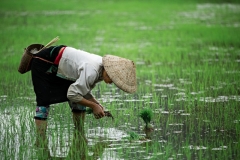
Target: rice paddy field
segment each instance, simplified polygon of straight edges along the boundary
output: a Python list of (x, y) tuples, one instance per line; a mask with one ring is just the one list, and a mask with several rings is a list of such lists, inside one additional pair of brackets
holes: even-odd
[[(181, 1), (175, 0), (146, 0), (84, 0), (80, 1), (74, 0), (63, 1), (31, 0), (0, 0), (0, 55), (1, 59), (0, 66), (0, 159), (4, 160), (35, 159), (58, 159), (141, 160), (147, 159), (180, 160), (235, 160), (240, 159), (240, 37), (240, 5), (238, 1), (204, 0)], [(87, 145), (83, 145), (75, 134), (71, 111), (67, 103), (53, 104), (49, 115), (47, 133), (48, 144), (44, 147), (35, 146), (36, 136), (34, 118), (36, 105), (30, 72), (21, 75), (17, 70), (24, 48), (33, 43), (46, 44), (57, 35), (61, 38), (56, 44), (63, 44), (77, 48), (100, 55), (110, 54), (131, 59), (136, 63), (137, 71), (138, 91), (133, 94), (124, 93), (114, 85), (107, 85), (103, 82), (98, 84), (92, 92), (95, 96), (114, 117), (114, 121), (107, 117), (97, 120), (90, 114), (86, 115), (85, 126), (85, 135), (88, 141)], [(143, 129), (145, 124), (139, 115), (142, 110), (147, 108), (153, 111), (153, 116), (150, 123), (154, 128), (150, 138), (146, 139)]]

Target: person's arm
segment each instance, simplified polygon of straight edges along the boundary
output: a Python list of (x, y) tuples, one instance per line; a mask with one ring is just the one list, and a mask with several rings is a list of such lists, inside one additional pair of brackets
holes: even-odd
[(68, 94), (67, 95), (69, 100), (73, 102), (75, 102), (87, 107), (91, 108), (93, 110), (93, 114), (94, 114), (96, 118), (102, 118), (105, 114), (104, 115), (104, 110), (101, 104), (92, 96), (91, 98), (87, 99), (80, 95), (81, 94), (76, 94), (74, 88), (73, 84), (72, 86), (71, 84), (68, 90)]
[(104, 108), (101, 104), (101, 103), (96, 100), (95, 97), (92, 96), (92, 97), (88, 99), (88, 100), (93, 102), (97, 104), (104, 110)]
[(102, 106), (97, 103), (90, 100), (88, 100), (84, 98), (82, 98), (81, 101), (77, 102), (80, 104), (84, 106), (86, 106), (92, 109), (93, 111), (93, 113), (95, 117), (95, 118), (99, 119), (97, 118), (101, 118), (105, 116), (104, 111), (102, 107)]
[(93, 110), (93, 114), (94, 114), (96, 118), (101, 118), (105, 115), (103, 110), (102, 106), (98, 104), (98, 103), (94, 98), (91, 93), (91, 86), (93, 86), (95, 81), (98, 77), (98, 73), (90, 66), (86, 66), (88, 67), (83, 70), (82, 70), (80, 75), (78, 79), (68, 87), (67, 97), (70, 101), (81, 104), (82, 105), (90, 108)]
[(95, 81), (98, 77), (98, 73), (93, 69), (91, 69), (91, 66), (87, 66), (89, 67), (82, 70), (77, 80), (69, 86), (67, 93), (67, 97), (70, 101), (78, 103), (80, 101), (84, 98), (87, 99), (89, 99), (93, 97), (91, 93), (92, 87)]

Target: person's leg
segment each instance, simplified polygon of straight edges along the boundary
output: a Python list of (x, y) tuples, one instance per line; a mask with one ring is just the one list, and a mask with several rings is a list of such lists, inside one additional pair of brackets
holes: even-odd
[(46, 147), (47, 143), (46, 133), (47, 125), (47, 118), (49, 113), (50, 107), (48, 106), (37, 106), (36, 109), (36, 114), (34, 118), (35, 119), (36, 129), (37, 136), (36, 137), (36, 145), (39, 146)]
[(85, 133), (84, 126), (86, 111), (86, 107), (76, 103), (74, 103), (70, 101), (69, 100), (69, 105), (72, 111), (72, 117), (73, 121), (76, 131), (79, 135), (80, 136), (87, 142), (87, 139), (85, 137)]
[(48, 139), (46, 135), (47, 125), (47, 119), (49, 114), (50, 106), (37, 106), (36, 109), (36, 115), (34, 116), (36, 129), (36, 139), (35, 144), (38, 148), (37, 147), (37, 152), (36, 156), (40, 158), (38, 159), (49, 159), (51, 157), (50, 152), (50, 150), (48, 148)]
[(55, 76), (56, 75), (49, 75), (39, 74), (38, 76), (35, 76), (34, 87), (37, 99), (37, 101), (36, 116), (34, 117), (36, 126), (36, 129), (38, 141), (39, 142), (48, 140), (46, 138), (47, 120), (50, 107), (50, 106), (46, 104), (52, 104), (64, 102), (68, 101), (67, 96), (67, 90), (69, 86), (72, 82), (70, 81), (65, 80)]
[(81, 133), (84, 133), (84, 123), (86, 111), (86, 107), (76, 103), (70, 101), (68, 102), (70, 107), (72, 111), (72, 116), (74, 125), (76, 130), (77, 130)]
[(45, 137), (46, 133), (47, 125), (47, 120), (41, 120), (35, 119), (36, 129), (37, 135)]
[[(36, 59), (34, 57), (31, 63), (31, 69), (32, 81), (34, 89), (34, 91), (36, 95), (36, 100), (37, 104), (35, 120), (37, 137), (37, 144), (46, 141), (47, 118), (49, 110), (49, 105), (51, 104), (64, 102), (68, 101), (67, 96), (67, 90), (69, 86), (73, 82), (57, 77), (55, 72), (53, 72), (49, 73), (49, 69), (54, 66), (39, 59)], [(43, 58), (50, 61), (54, 61), (54, 60), (56, 56), (57, 55), (51, 56), (51, 49), (54, 47), (50, 47), (46, 49), (45, 49), (38, 53), (37, 54), (36, 56)]]
[(69, 157), (72, 159), (87, 159), (88, 155), (87, 146), (87, 140), (85, 136), (84, 124), (86, 112), (86, 107), (79, 104), (75, 103), (69, 101), (69, 105), (72, 111), (72, 117), (75, 128), (74, 132), (74, 136), (71, 147), (70, 146)]
[(84, 134), (85, 133), (84, 130), (84, 126), (85, 114), (87, 113), (83, 112), (72, 112), (72, 116), (74, 125), (76, 130), (77, 130), (81, 133)]
[(73, 112), (73, 121), (75, 128), (74, 134), (76, 145), (77, 143), (77, 141), (79, 141), (78, 143), (81, 143), (81, 145), (86, 146), (88, 142), (86, 137), (85, 134), (84, 126), (85, 114), (86, 114), (85, 112), (81, 113), (79, 113)]
[[(46, 73), (47, 71), (51, 66), (52, 65), (41, 60), (33, 58), (31, 64), (31, 69), (32, 81), (34, 89), (34, 91), (36, 95), (36, 115), (34, 116), (36, 128), (36, 145), (39, 147), (47, 147), (46, 128), (47, 130), (47, 117), (49, 110), (49, 99), (50, 95), (49, 88), (49, 83), (50, 75)], [(37, 54), (37, 56), (44, 58), (46, 58), (42, 56), (46, 55), (49, 55), (50, 51), (50, 49), (45, 49)]]

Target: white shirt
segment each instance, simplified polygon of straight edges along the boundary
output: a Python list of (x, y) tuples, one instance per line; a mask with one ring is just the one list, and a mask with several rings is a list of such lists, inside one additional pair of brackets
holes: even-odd
[(102, 71), (103, 67), (102, 62), (102, 57), (98, 55), (93, 54), (80, 50), (70, 47), (66, 47), (63, 53), (59, 63), (57, 74), (60, 77), (68, 80), (75, 81), (70, 86), (68, 90), (67, 95), (68, 99), (73, 102), (77, 102), (81, 101), (83, 97), (90, 98), (92, 97), (91, 91), (97, 82), (102, 81)]

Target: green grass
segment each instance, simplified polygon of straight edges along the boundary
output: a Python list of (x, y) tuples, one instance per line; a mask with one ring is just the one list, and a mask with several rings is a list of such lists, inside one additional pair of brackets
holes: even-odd
[[(118, 90), (114, 85), (110, 86), (101, 83), (92, 91), (101, 102), (114, 115), (114, 121), (108, 118), (96, 120), (93, 115), (87, 115), (85, 125), (86, 135), (90, 142), (86, 150), (89, 154), (89, 159), (97, 156), (101, 159), (142, 159), (146, 158), (157, 159), (239, 159), (240, 116), (239, 112), (240, 92), (240, 74), (239, 70), (240, 64), (240, 4), (236, 1), (211, 0), (211, 2), (204, 0), (188, 1), (180, 2), (176, 0), (172, 1), (154, 0), (147, 1), (141, 0), (126, 1), (122, 0), (117, 1), (105, 0), (78, 1), (74, 0), (64, 1), (46, 1), (42, 0), (34, 1), (25, 0), (21, 1), (11, 0), (0, 2), (0, 54), (1, 58), (0, 65), (1, 74), (0, 79), (1, 88), (0, 93), (0, 127), (0, 156), (4, 159), (43, 159), (50, 156), (56, 159), (63, 157), (67, 159), (81, 159), (81, 144), (75, 144), (74, 132), (70, 109), (67, 104), (55, 104), (50, 111), (49, 126), (47, 132), (49, 139), (49, 147), (45, 149), (35, 147), (35, 126), (33, 118), (35, 110), (35, 97), (32, 86), (30, 73), (22, 75), (17, 72), (18, 65), (24, 48), (33, 43), (47, 44), (53, 37), (60, 36), (60, 41), (56, 44), (64, 44), (85, 50), (102, 56), (106, 54), (116, 55), (134, 60), (137, 65), (138, 90), (135, 94), (130, 95)], [(154, 126), (155, 130), (151, 141), (143, 141), (136, 139), (129, 141), (129, 137), (138, 135), (143, 136), (144, 121), (138, 116), (143, 108), (149, 108), (154, 112), (151, 122)]]

